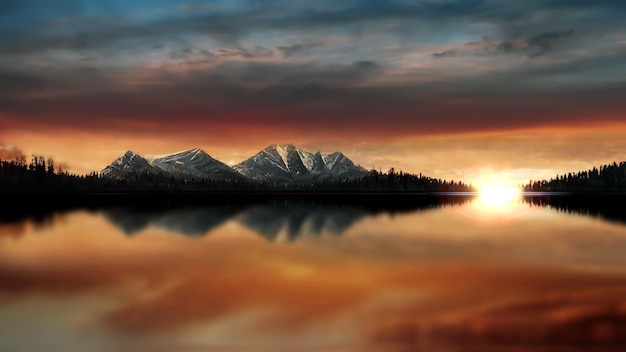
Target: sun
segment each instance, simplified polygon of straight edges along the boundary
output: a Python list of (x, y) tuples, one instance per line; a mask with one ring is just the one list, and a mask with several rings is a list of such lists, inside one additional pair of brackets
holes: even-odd
[(468, 206), (462, 209), (463, 214), (475, 221), (483, 221), (492, 223), (507, 224), (529, 216), (529, 207), (523, 202), (523, 194), (521, 185), (518, 183), (519, 175), (510, 170), (502, 170), (483, 169), (471, 176), (472, 182), (477, 191), (476, 195)]
[(482, 204), (487, 206), (494, 207), (505, 206), (516, 200), (520, 198), (520, 190), (519, 188), (503, 185), (487, 185), (480, 188), (479, 199)]
[(521, 187), (515, 184), (516, 175), (510, 171), (504, 170), (483, 170), (476, 178), (475, 184), (478, 190), (478, 196), (475, 203), (482, 211), (490, 213), (500, 213), (505, 212), (515, 205), (521, 197)]
[(477, 219), (488, 221), (507, 221), (520, 215), (521, 207), (520, 198), (521, 200), (521, 192), (519, 188), (503, 184), (490, 184), (479, 187), (478, 197), (472, 202), (473, 216)]

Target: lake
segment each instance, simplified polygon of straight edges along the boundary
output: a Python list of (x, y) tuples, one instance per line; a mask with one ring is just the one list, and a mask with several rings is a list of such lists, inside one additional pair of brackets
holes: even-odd
[(534, 196), (495, 202), (477, 197), (448, 195), (444, 197), (425, 196), (313, 199), (293, 197), (251, 200), (155, 201), (126, 201), (59, 207), (32, 202), (29, 206), (6, 207), (0, 219), (0, 351), (19, 351), (516, 351), (623, 351), (626, 346), (626, 212), (623, 198), (608, 199)]

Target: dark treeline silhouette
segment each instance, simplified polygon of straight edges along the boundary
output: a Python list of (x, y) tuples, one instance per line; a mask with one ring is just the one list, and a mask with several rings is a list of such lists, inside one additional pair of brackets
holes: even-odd
[(56, 171), (54, 162), (51, 158), (47, 159), (41, 156), (33, 155), (30, 163), (26, 163), (26, 157), (19, 153), (14, 160), (0, 160), (0, 192), (5, 193), (37, 193), (46, 192), (85, 191), (92, 189), (96, 189), (98, 184), (102, 184), (102, 180), (98, 180), (97, 174), (93, 173), (83, 176), (69, 173), (61, 169)]
[(543, 196), (539, 195), (531, 196), (526, 196), (523, 198), (525, 202), (534, 206), (538, 206), (549, 207), (553, 209), (564, 213), (588, 216), (601, 219), (619, 224), (626, 225), (626, 199), (624, 195), (613, 194), (609, 195), (580, 194), (578, 195), (567, 195)]
[(471, 186), (459, 181), (449, 181), (427, 177), (421, 174), (418, 175), (396, 171), (392, 168), (386, 173), (372, 170), (362, 177), (339, 180), (321, 180), (309, 186), (302, 186), (302, 188), (314, 190), (345, 191), (375, 191), (398, 192), (472, 192), (477, 191)]
[(531, 181), (523, 187), (523, 190), (529, 192), (554, 192), (597, 193), (626, 192), (626, 162), (617, 163), (613, 163), (600, 166), (589, 170), (559, 175), (549, 180), (535, 181)]
[(476, 191), (472, 187), (461, 182), (449, 181), (390, 170), (386, 173), (373, 170), (361, 177), (355, 178), (331, 179), (314, 180), (307, 184), (288, 185), (279, 183), (254, 181), (242, 178), (232, 180), (226, 179), (218, 180), (178, 177), (166, 174), (142, 173), (127, 173), (123, 179), (117, 179), (102, 177), (96, 171), (86, 175), (73, 174), (61, 169), (55, 169), (55, 161), (34, 154), (29, 164), (20, 152), (11, 160), (0, 160), (0, 193), (13, 193), (17, 194), (34, 193), (134, 193), (211, 192), (262, 192), (266, 191), (357, 192), (463, 192)]

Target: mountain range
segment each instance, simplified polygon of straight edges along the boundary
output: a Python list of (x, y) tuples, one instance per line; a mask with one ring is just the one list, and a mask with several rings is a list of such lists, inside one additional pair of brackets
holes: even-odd
[(101, 171), (101, 177), (120, 179), (125, 179), (132, 175), (143, 174), (173, 177), (183, 179), (187, 178), (217, 180), (245, 180), (276, 183), (289, 185), (302, 184), (319, 180), (325, 180), (355, 178), (365, 175), (368, 171), (360, 166), (355, 164), (341, 152), (326, 154), (319, 152), (314, 153), (297, 148), (293, 145), (273, 145), (269, 146), (250, 158), (232, 167), (212, 157), (201, 149), (196, 148), (149, 160), (129, 150)]

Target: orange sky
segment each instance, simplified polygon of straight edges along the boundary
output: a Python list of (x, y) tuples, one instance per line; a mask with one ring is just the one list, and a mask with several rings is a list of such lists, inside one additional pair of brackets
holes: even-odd
[(623, 137), (626, 127), (619, 124), (594, 126), (525, 129), (504, 131), (444, 134), (430, 134), (398, 137), (352, 136), (345, 138), (336, 135), (316, 133), (311, 135), (290, 131), (274, 131), (242, 127), (237, 129), (227, 128), (168, 135), (152, 133), (129, 134), (109, 132), (82, 131), (71, 129), (51, 128), (47, 131), (7, 130), (0, 131), (0, 141), (6, 145), (10, 145), (23, 149), (28, 155), (35, 153), (53, 157), (56, 161), (66, 163), (72, 172), (83, 173), (100, 170), (128, 150), (132, 150), (146, 157), (150, 157), (198, 147), (225, 163), (233, 165), (246, 159), (270, 144), (293, 143), (302, 148), (314, 151), (331, 152), (340, 150), (355, 162), (369, 169), (374, 168), (385, 171), (392, 167), (408, 172), (419, 173), (438, 178), (461, 180), (478, 185), (494, 183), (514, 185), (533, 179), (549, 178), (558, 173), (583, 170), (609, 162), (626, 160), (626, 141)]

